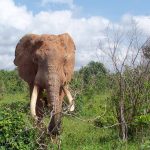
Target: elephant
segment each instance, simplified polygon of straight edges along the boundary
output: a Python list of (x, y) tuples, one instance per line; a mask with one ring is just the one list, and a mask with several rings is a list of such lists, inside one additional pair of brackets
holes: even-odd
[[(60, 134), (61, 123), (62, 113), (62, 103), (65, 95), (67, 96), (69, 103), (69, 111), (74, 111), (75, 106), (74, 105), (74, 101), (68, 88), (68, 84), (72, 77), (74, 69), (75, 61), (75, 52), (76, 48), (72, 38), (67, 32), (63, 34), (55, 35), (44, 34), (40, 35), (34, 34), (28, 34), (22, 37), (18, 43), (15, 50), (15, 56), (14, 63), (17, 67), (19, 75), (22, 79), (28, 83), (30, 91), (30, 97), (31, 101), (30, 104), (30, 108), (31, 114), (34, 119), (38, 121), (42, 120), (43, 116), (43, 107), (47, 106), (51, 113), (50, 114), (51, 117), (48, 128), (49, 134), (56, 135)], [(46, 98), (42, 97), (44, 92), (46, 93)]]

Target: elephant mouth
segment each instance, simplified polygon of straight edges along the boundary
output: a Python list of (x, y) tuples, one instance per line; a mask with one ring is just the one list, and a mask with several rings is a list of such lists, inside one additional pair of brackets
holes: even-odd
[[(37, 122), (38, 120), (38, 118), (36, 114), (36, 105), (39, 92), (39, 86), (35, 84), (33, 88), (32, 94), (31, 97), (30, 107), (31, 115)], [(70, 104), (68, 107), (69, 111), (72, 111), (70, 112), (74, 111), (75, 106), (74, 108), (74, 103), (71, 93), (64, 87), (63, 86), (63, 90), (66, 95), (68, 100)]]

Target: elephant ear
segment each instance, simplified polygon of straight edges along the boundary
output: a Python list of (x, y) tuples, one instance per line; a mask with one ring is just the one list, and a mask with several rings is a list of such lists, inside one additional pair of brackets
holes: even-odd
[(25, 35), (18, 43), (16, 47), (15, 54), (14, 64), (17, 66), (18, 66), (18, 70), (20, 77), (24, 79), (24, 80), (30, 84), (32, 84), (34, 82), (35, 76), (37, 72), (37, 64), (33, 62), (33, 58), (35, 50), (36, 50), (34, 44), (35, 46), (34, 42), (37, 38), (37, 35), (31, 34), (27, 35)]
[(66, 77), (66, 82), (70, 81), (73, 74), (75, 62), (75, 45), (70, 35), (66, 33), (61, 35), (60, 34), (61, 41), (61, 45), (64, 47), (65, 51), (64, 60), (65, 58), (64, 63), (65, 61), (64, 66), (64, 73)]

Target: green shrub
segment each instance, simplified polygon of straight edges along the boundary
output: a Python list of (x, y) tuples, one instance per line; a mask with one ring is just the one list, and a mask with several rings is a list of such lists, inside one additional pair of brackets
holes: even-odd
[(17, 70), (10, 71), (0, 70), (0, 94), (5, 93), (11, 93), (13, 94), (19, 92), (26, 92), (27, 90), (27, 85), (19, 76)]
[(150, 148), (150, 140), (146, 140), (146, 142), (145, 140), (143, 144), (141, 144), (141, 150), (149, 150)]
[(36, 141), (36, 132), (32, 127), (32, 126), (30, 127), (27, 117), (24, 112), (28, 109), (29, 109), (27, 104), (22, 102), (23, 103), (19, 102), (17, 103), (13, 103), (10, 105), (5, 105), (1, 106), (0, 115), (0, 149), (5, 150), (31, 150), (36, 149), (37, 146)]

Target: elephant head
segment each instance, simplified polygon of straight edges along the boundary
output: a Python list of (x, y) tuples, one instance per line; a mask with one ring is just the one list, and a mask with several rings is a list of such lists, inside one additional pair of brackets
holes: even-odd
[(54, 134), (58, 134), (58, 129), (60, 125), (61, 119), (62, 103), (64, 95), (67, 94), (68, 98), (71, 97), (70, 93), (66, 94), (69, 92), (66, 88), (67, 83), (71, 80), (71, 77), (73, 73), (74, 64), (75, 60), (75, 46), (73, 41), (69, 34), (65, 33), (60, 35), (37, 35), (33, 34), (25, 35), (18, 43), (16, 47), (14, 64), (18, 67), (18, 71), (21, 78), (23, 78), (28, 84), (30, 88), (31, 104), (30, 103), (31, 112), (32, 116), (36, 119), (40, 119), (40, 114), (42, 94), (43, 90), (45, 90), (47, 94), (47, 104), (51, 112), (51, 119), (49, 124), (49, 128), (50, 133)]

